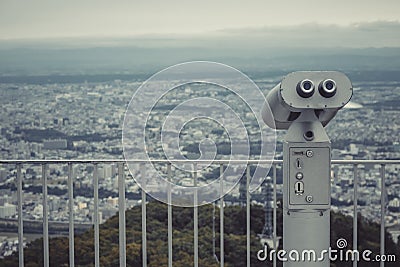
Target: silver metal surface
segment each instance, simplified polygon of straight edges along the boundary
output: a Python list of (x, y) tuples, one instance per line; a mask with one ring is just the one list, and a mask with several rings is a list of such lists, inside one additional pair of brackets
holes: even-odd
[(216, 258), (216, 241), (215, 224), (215, 202), (212, 203), (213, 208), (212, 221), (212, 253), (214, 258)]
[[(271, 167), (273, 167), (273, 199), (274, 203), (273, 210), (273, 248), (276, 252), (277, 250), (277, 197), (276, 190), (277, 192), (276, 179), (276, 164), (275, 164)], [(276, 267), (277, 263), (276, 253), (274, 253), (273, 262), (273, 267)]]
[(94, 220), (94, 237), (95, 257), (95, 267), (99, 267), (100, 265), (99, 240), (99, 203), (98, 192), (99, 188), (98, 177), (98, 164), (94, 164), (93, 180), (94, 200), (94, 212), (93, 216)]
[[(353, 172), (354, 178), (353, 182), (354, 186), (353, 207), (353, 250), (357, 250), (358, 248), (358, 225), (357, 227), (358, 221), (357, 214), (358, 214), (357, 210), (358, 202), (357, 203), (358, 197), (358, 169), (357, 164), (353, 164)], [(357, 261), (353, 261), (353, 267), (357, 267), (358, 263)]]
[(169, 181), (167, 190), (168, 208), (168, 267), (172, 267), (172, 252), (172, 240), (173, 236), (172, 227), (172, 205), (170, 204), (172, 199), (171, 198), (171, 185), (170, 185), (172, 173), (171, 170), (171, 166), (170, 162), (167, 166), (167, 177), (168, 181)]
[(250, 165), (247, 165), (246, 172), (246, 218), (246, 251), (246, 259), (247, 267), (250, 267), (250, 221), (250, 195), (249, 191), (250, 175)]
[[(198, 267), (199, 264), (198, 259), (199, 256), (198, 251), (198, 206), (198, 197), (197, 190), (195, 190), (194, 195), (194, 209), (193, 207), (194, 213), (194, 267)], [(193, 166), (193, 171), (194, 187), (197, 187), (197, 163), (194, 163)]]
[[(190, 162), (195, 163), (209, 163), (209, 160), (168, 160), (163, 160), (159, 159), (155, 160), (134, 159), (130, 160), (116, 159), (83, 159), (75, 160), (71, 159), (49, 160), (46, 159), (42, 160), (8, 160), (0, 159), (0, 164), (44, 164), (42, 163), (51, 164), (63, 164), (71, 163), (75, 164), (82, 163), (80, 164), (109, 163), (123, 163), (127, 162), (140, 163), (184, 163)], [(400, 160), (384, 160), (378, 159), (376, 160), (332, 160), (332, 164), (385, 164), (400, 164)], [(282, 164), (284, 160), (272, 160), (252, 159), (247, 160), (217, 160), (213, 161), (213, 164), (243, 163), (254, 164), (258, 163), (261, 164), (266, 164), (270, 163), (275, 164)]]
[(43, 263), (44, 267), (49, 267), (49, 246), (48, 225), (48, 216), (47, 185), (47, 164), (42, 164), (42, 184), (43, 204), (42, 202), (43, 208)]
[(18, 208), (18, 237), (19, 245), (18, 243), (19, 263), (19, 267), (23, 267), (24, 265), (23, 243), (23, 213), (22, 209), (23, 203), (22, 180), (22, 176), (21, 172), (22, 164), (20, 163), (18, 164), (17, 165), (17, 188)]
[[(385, 174), (385, 165), (381, 164), (380, 172), (381, 186), (381, 211), (380, 240), (380, 255), (384, 255), (385, 253), (385, 225), (386, 205), (386, 195)], [(384, 267), (385, 263), (384, 261), (380, 261), (380, 267)]]
[(68, 163), (68, 195), (69, 223), (69, 263), (70, 267), (74, 267), (75, 266), (74, 259), (74, 213), (73, 209), (74, 205), (73, 188), (73, 172), (72, 163)]
[(120, 162), (119, 164), (118, 162), (118, 182), (119, 196), (118, 200), (119, 210), (119, 253), (120, 267), (126, 267), (126, 232), (125, 209), (125, 182), (124, 167), (124, 163)]
[(142, 199), (141, 198), (142, 203), (141, 207), (142, 211), (142, 266), (145, 267), (147, 266), (147, 231), (146, 216), (147, 218), (146, 211), (146, 183), (145, 179), (146, 179), (145, 165), (141, 163), (140, 168), (140, 172), (142, 176), (142, 191), (141, 195)]
[(219, 202), (220, 204), (220, 266), (223, 267), (224, 267), (224, 198), (223, 194), (224, 190), (223, 186), (224, 186), (223, 180), (224, 174), (224, 165), (222, 164), (220, 164), (220, 193), (221, 197)]

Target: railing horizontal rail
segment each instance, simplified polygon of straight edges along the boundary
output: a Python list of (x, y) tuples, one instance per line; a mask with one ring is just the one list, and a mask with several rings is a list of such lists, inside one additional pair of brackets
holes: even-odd
[[(184, 162), (193, 163), (209, 163), (209, 160), (183, 160), (151, 159), (147, 160), (143, 159), (134, 159), (130, 160), (120, 159), (78, 159), (80, 160), (72, 159), (64, 159), (24, 160), (17, 159), (19, 160), (9, 159), (11, 160), (0, 160), (0, 164), (56, 164), (71, 163), (75, 164), (106, 163), (123, 163), (127, 162), (136, 163), (144, 163), (148, 162), (153, 163), (180, 163)], [(400, 164), (400, 159), (396, 160), (332, 160), (332, 164)], [(248, 160), (214, 160), (212, 164), (242, 163), (254, 164), (257, 163), (265, 163), (282, 164), (284, 160), (265, 160), (252, 159)]]

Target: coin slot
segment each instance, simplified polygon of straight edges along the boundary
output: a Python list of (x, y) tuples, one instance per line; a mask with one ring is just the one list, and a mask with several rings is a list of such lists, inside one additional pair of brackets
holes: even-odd
[(302, 169), (303, 165), (303, 163), (300, 158), (297, 158), (295, 164), (296, 168), (298, 169)]
[(304, 155), (304, 151), (293, 151), (293, 155), (298, 156), (300, 156)]
[(295, 194), (298, 195), (302, 195), (304, 192), (304, 183), (300, 181), (299, 181), (295, 183)]

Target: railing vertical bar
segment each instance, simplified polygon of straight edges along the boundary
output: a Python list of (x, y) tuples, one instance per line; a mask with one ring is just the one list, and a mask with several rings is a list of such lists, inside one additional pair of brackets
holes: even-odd
[(193, 170), (194, 186), (194, 232), (194, 267), (198, 267), (198, 205), (197, 183), (197, 165), (195, 162), (193, 165), (194, 172)]
[(171, 175), (172, 177), (171, 168), (171, 163), (168, 163), (167, 168), (167, 172), (168, 186), (167, 190), (168, 206), (168, 267), (172, 267), (172, 220), (172, 207), (171, 200), (172, 202), (171, 189)]
[[(276, 252), (277, 250), (277, 197), (276, 190), (277, 192), (276, 177), (276, 164), (273, 164), (273, 187), (274, 185), (273, 194), (273, 205), (274, 203), (273, 210), (273, 248)], [(273, 267), (277, 267), (276, 253), (274, 253), (273, 262)]]
[(216, 241), (215, 224), (215, 202), (212, 203), (213, 208), (212, 219), (212, 241), (213, 245), (212, 243), (213, 248), (212, 252), (213, 258), (217, 258), (216, 253)]
[[(354, 189), (353, 206), (354, 204), (353, 211), (353, 250), (356, 251), (358, 246), (358, 225), (357, 227), (358, 221), (357, 215), (358, 197), (358, 168), (357, 164), (353, 164), (353, 171), (354, 179), (353, 181)], [(353, 267), (357, 267), (358, 263), (356, 259), (353, 262)]]
[(22, 164), (17, 164), (17, 188), (18, 208), (18, 242), (19, 262), (19, 267), (23, 267), (24, 265), (23, 242), (23, 213), (22, 209), (23, 203), (22, 180), (22, 176), (21, 172)]
[[(382, 164), (380, 169), (381, 183), (381, 216), (380, 237), (380, 255), (384, 255), (385, 253), (385, 224), (386, 204), (386, 194), (385, 173), (385, 164)], [(385, 263), (384, 261), (380, 261), (380, 267), (384, 267)]]
[(99, 267), (100, 263), (100, 256), (99, 249), (100, 251), (99, 240), (99, 204), (98, 193), (99, 189), (98, 172), (98, 165), (96, 162), (94, 165), (93, 179), (94, 187), (94, 232), (95, 238), (94, 242), (95, 248), (95, 267)]
[(221, 195), (220, 202), (220, 266), (223, 267), (224, 267), (224, 195), (223, 182), (224, 172), (224, 168), (223, 164), (220, 164), (220, 197)]
[(247, 267), (250, 267), (250, 195), (249, 191), (250, 171), (250, 165), (247, 165), (246, 172), (246, 239), (247, 255), (246, 259), (247, 265)]
[(69, 211), (69, 263), (70, 267), (74, 267), (74, 217), (74, 213), (73, 209), (74, 205), (73, 188), (73, 174), (72, 163), (68, 163), (68, 199), (69, 203), (68, 207)]
[(126, 234), (125, 207), (125, 182), (124, 169), (124, 165), (121, 161), (118, 164), (118, 186), (119, 192), (118, 196), (119, 196), (118, 200), (119, 210), (119, 251), (120, 267), (126, 267)]
[(49, 250), (48, 223), (48, 207), (47, 202), (48, 204), (47, 195), (47, 174), (46, 176), (47, 168), (47, 164), (42, 164), (42, 179), (43, 183), (42, 185), (43, 201), (42, 206), (43, 204), (43, 265), (44, 267), (48, 267), (49, 265)]
[(146, 212), (146, 180), (145, 165), (141, 163), (140, 167), (140, 171), (142, 179), (141, 178), (142, 184), (142, 191), (141, 195), (142, 199), (142, 203), (141, 207), (142, 211), (142, 266), (145, 267), (147, 266), (147, 237)]

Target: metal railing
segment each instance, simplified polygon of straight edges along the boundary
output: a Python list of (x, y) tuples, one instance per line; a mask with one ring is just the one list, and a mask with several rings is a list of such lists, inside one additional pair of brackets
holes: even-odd
[[(45, 267), (49, 267), (49, 233), (47, 199), (48, 201), (46, 170), (50, 164), (68, 164), (68, 179), (67, 183), (69, 206), (69, 266), (74, 267), (74, 243), (73, 174), (73, 164), (93, 164), (94, 214), (94, 233), (95, 267), (100, 266), (99, 226), (100, 222), (99, 215), (99, 185), (98, 164), (118, 164), (118, 169), (117, 173), (118, 179), (119, 238), (119, 261), (121, 267), (126, 267), (126, 233), (125, 210), (125, 160), (0, 160), (0, 164), (15, 164), (17, 177), (18, 240), (19, 266), (24, 267), (23, 237), (23, 191), (22, 184), (23, 180), (21, 171), (24, 164), (41, 165), (42, 174), (43, 202), (43, 261)], [(380, 252), (383, 256), (385, 252), (385, 194), (385, 166), (389, 164), (400, 165), (400, 160), (333, 160), (332, 164), (353, 165), (354, 184), (353, 219), (353, 250), (358, 248), (357, 206), (359, 177), (358, 176), (358, 165), (366, 165), (371, 164), (380, 165), (381, 191), (380, 244)], [(248, 166), (246, 170), (246, 242), (247, 246), (246, 261), (246, 266), (250, 266), (250, 195), (249, 191), (250, 171), (249, 166), (253, 164), (272, 164), (273, 182), (273, 200), (276, 204), (277, 196), (277, 165), (282, 165), (282, 160), (267, 161), (259, 160), (243, 160), (236, 163), (247, 162)], [(143, 267), (147, 266), (147, 257), (146, 192), (142, 190), (141, 198), (142, 220), (142, 257)], [(224, 266), (225, 262), (224, 257), (224, 197), (219, 198), (220, 218), (220, 267)], [(172, 267), (172, 242), (173, 238), (172, 229), (172, 206), (168, 204), (168, 266)], [(194, 266), (198, 267), (198, 207), (193, 207), (194, 233)], [(274, 204), (273, 211), (273, 239), (274, 249), (276, 249), (277, 231), (276, 225), (277, 219), (277, 208)], [(155, 160), (151, 163), (162, 163), (167, 164), (167, 171), (168, 181), (172, 179), (171, 165), (175, 161), (161, 160)], [(220, 176), (223, 176), (224, 165), (236, 161), (222, 160), (217, 160), (212, 163), (220, 166)], [(197, 178), (196, 165), (202, 161), (191, 160), (194, 169), (193, 176), (195, 186)], [(146, 160), (132, 160), (131, 162), (142, 164), (141, 173), (145, 172), (144, 164), (150, 162)], [(222, 196), (223, 188), (223, 179), (220, 179), (220, 191)], [(168, 199), (170, 204), (171, 196), (171, 191), (168, 187)], [(277, 266), (276, 257), (272, 265)], [(357, 266), (357, 261), (353, 261), (353, 266)], [(384, 266), (384, 262), (380, 262), (381, 266)], [(198, 200), (195, 195), (194, 202)]]

